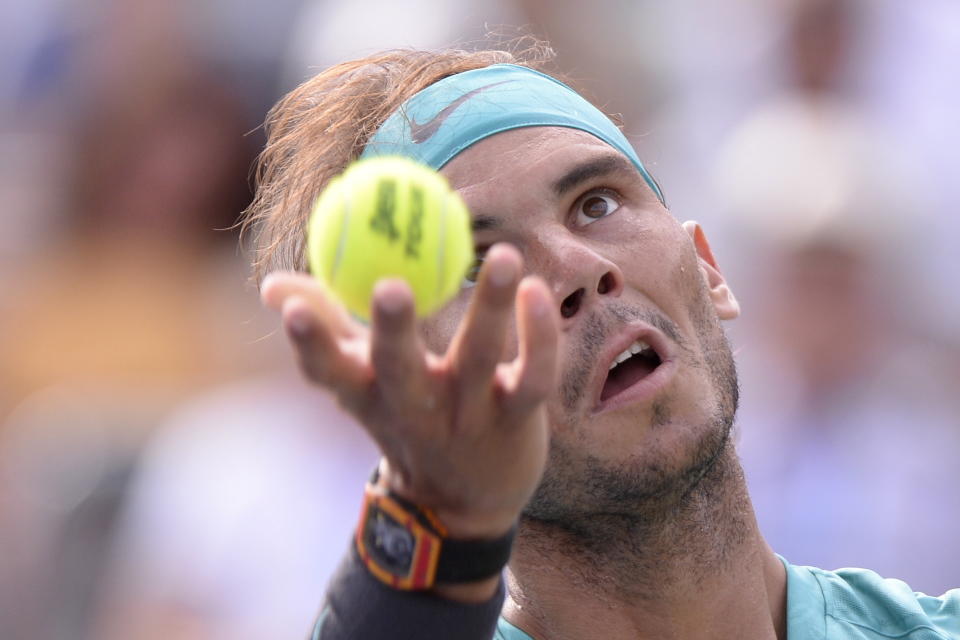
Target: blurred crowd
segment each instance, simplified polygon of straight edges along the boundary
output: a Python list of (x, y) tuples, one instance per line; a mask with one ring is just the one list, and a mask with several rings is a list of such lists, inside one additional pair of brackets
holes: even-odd
[(955, 62), (960, 59), (960, 6), (952, 0), (742, 0), (727, 3), (509, 0), (365, 0), (179, 1), (40, 0), (7, 8), (0, 41), (0, 193), (3, 203), (0, 269), (0, 639), (257, 638), (304, 637), (354, 523), (363, 483), (376, 461), (375, 449), (327, 395), (300, 382), (274, 316), (260, 308), (236, 220), (251, 197), (250, 168), (264, 139), (260, 125), (270, 104), (323, 66), (387, 47), (471, 45), (496, 32), (500, 43), (521, 28), (552, 43), (559, 67), (607, 112), (618, 114), (639, 152), (657, 177), (677, 218), (701, 220), (745, 313), (730, 329), (744, 388), (736, 435), (761, 526), (774, 549), (796, 564), (868, 567), (931, 594), (960, 584), (960, 317), (958, 233), (960, 133)]

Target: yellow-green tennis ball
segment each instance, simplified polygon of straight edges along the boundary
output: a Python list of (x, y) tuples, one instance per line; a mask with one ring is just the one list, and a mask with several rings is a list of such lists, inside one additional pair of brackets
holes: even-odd
[(341, 175), (331, 181), (315, 203), (308, 226), (307, 253), (310, 270), (332, 290), (352, 313), (364, 320), (369, 319), (372, 294), (376, 281), (386, 277), (402, 277), (408, 282), (413, 292), (417, 314), (423, 316), (434, 313), (460, 290), (464, 276), (474, 259), (469, 213), (465, 204), (441, 174), (426, 166), (404, 157), (378, 157), (355, 162)]

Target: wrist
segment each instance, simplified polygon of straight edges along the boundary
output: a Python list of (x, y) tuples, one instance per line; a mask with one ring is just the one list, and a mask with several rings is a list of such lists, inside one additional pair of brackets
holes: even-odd
[(500, 538), (508, 533), (519, 520), (520, 510), (496, 510), (437, 508), (433, 505), (423, 504), (420, 498), (409, 491), (409, 483), (405, 481), (402, 474), (393, 470), (386, 459), (382, 459), (371, 481), (377, 486), (415, 505), (429, 508), (445, 529), (449, 537), (460, 540), (488, 540)]
[[(483, 595), (496, 588), (501, 570), (508, 562), (516, 527), (511, 525), (500, 536), (495, 534), (496, 529), (488, 525), (458, 523), (457, 531), (466, 537), (452, 536), (445, 524), (430, 510), (415, 504), (384, 487), (375, 475), (366, 488), (362, 514), (355, 538), (355, 544), (361, 560), (371, 574), (390, 587), (401, 590), (427, 590), (442, 586), (446, 593), (458, 594), (472, 601), (485, 599)], [(473, 587), (457, 588), (469, 584)]]
[(501, 538), (509, 532), (517, 525), (518, 515), (506, 514), (494, 514), (464, 513), (448, 510), (439, 510), (435, 512), (436, 516), (446, 529), (450, 538), (461, 540), (491, 540)]

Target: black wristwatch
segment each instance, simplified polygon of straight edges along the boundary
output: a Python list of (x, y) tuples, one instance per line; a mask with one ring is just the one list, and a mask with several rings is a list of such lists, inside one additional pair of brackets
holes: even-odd
[(430, 510), (415, 505), (382, 487), (377, 486), (375, 477), (366, 487), (360, 521), (356, 532), (355, 543), (360, 559), (371, 574), (390, 587), (401, 590), (426, 590), (438, 583), (467, 583), (494, 576), (499, 573), (508, 561), (516, 529), (515, 525), (502, 537), (492, 540), (461, 540), (448, 538), (446, 529)]

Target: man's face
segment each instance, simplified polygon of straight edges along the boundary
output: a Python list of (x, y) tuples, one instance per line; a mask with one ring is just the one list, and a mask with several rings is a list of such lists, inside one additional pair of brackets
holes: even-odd
[[(513, 130), (487, 138), (456, 157), (442, 171), (470, 208), (474, 219), (476, 246), (480, 252), (500, 241), (518, 247), (528, 272), (542, 277), (554, 293), (561, 318), (558, 387), (546, 406), (551, 426), (551, 454), (544, 480), (526, 514), (546, 519), (565, 519), (590, 513), (634, 509), (633, 503), (677, 491), (697, 481), (725, 445), (736, 404), (736, 379), (731, 355), (717, 316), (736, 316), (736, 302), (725, 302), (726, 287), (714, 266), (704, 237), (694, 243), (694, 227), (684, 228), (669, 213), (625, 156), (590, 134), (569, 128), (542, 127)], [(471, 299), (469, 288), (424, 327), (429, 347), (441, 351), (447, 346)], [(632, 350), (640, 352), (612, 369), (611, 365)], [(514, 339), (503, 358), (512, 358), (517, 349)]]

